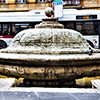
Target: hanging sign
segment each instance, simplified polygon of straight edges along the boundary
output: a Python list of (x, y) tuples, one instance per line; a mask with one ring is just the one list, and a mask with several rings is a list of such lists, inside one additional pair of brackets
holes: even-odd
[(54, 13), (54, 17), (56, 18), (64, 16), (63, 15), (63, 1), (61, 0), (54, 0), (53, 5)]

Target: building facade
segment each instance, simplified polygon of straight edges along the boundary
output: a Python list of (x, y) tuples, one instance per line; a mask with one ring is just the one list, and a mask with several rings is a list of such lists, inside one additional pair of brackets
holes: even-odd
[(82, 0), (82, 9), (90, 9), (93, 10), (91, 9), (96, 10), (100, 10), (100, 0)]
[[(0, 12), (15, 11), (22, 11), (37, 10), (42, 10), (46, 8), (46, 7), (50, 7), (52, 6), (52, 2), (55, 0), (0, 0)], [(67, 8), (78, 9), (100, 9), (100, 0), (63, 0), (63, 8)]]
[[(22, 11), (37, 10), (41, 10), (46, 8), (47, 7), (51, 7), (52, 6), (52, 2), (55, 0), (0, 0), (0, 12), (13, 11)], [(70, 8), (81, 9), (82, 7), (83, 0), (63, 0), (63, 8)]]
[(46, 8), (47, 7), (51, 6), (51, 0), (0, 0), (0, 12), (13, 11), (23, 11), (36, 10), (40, 10), (41, 8), (41, 10)]
[(100, 0), (63, 0), (64, 4), (64, 8), (70, 8), (83, 9), (93, 9), (94, 11), (94, 9), (99, 10), (100, 10)]
[(83, 1), (81, 0), (63, 0), (63, 7), (66, 8), (79, 9), (83, 8), (82, 7), (82, 5)]

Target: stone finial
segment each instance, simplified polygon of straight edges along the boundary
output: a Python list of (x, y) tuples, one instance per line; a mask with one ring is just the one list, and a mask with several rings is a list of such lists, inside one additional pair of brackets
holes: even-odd
[(57, 18), (52, 17), (53, 13), (53, 9), (51, 7), (47, 7), (45, 10), (45, 13), (48, 18), (43, 18), (41, 23), (37, 25), (35, 25), (35, 28), (59, 28), (63, 29), (64, 27), (65, 26), (57, 22)]
[(51, 7), (47, 7), (45, 10), (45, 13), (47, 17), (51, 17), (53, 14), (54, 13), (52, 8)]

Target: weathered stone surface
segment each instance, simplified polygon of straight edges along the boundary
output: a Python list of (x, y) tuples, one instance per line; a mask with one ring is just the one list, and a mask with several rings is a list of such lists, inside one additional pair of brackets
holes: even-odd
[(45, 12), (46, 16), (51, 17), (54, 13), (51, 7), (47, 7), (45, 10)]
[[(11, 75), (19, 77), (22, 77), (26, 79), (39, 80), (65, 80), (69, 81), (78, 78), (86, 76), (93, 76), (100, 75), (100, 50), (94, 49), (91, 47), (80, 33), (76, 31), (68, 29), (63, 29), (63, 25), (59, 24), (56, 20), (55, 18), (47, 18), (42, 20), (44, 21), (38, 25), (37, 25), (35, 29), (27, 29), (18, 33), (9, 47), (5, 49), (0, 50), (0, 73), (6, 74), (7, 75)], [(90, 47), (93, 51), (92, 55), (88, 55), (89, 49)]]
[(0, 57), (0, 73), (6, 74), (7, 75), (11, 75), (21, 77), (23, 77), (27, 79), (44, 80), (50, 80), (65, 79), (69, 80), (87, 76), (95, 76), (100, 74), (100, 59), (99, 61), (100, 54), (97, 53), (97, 54), (89, 56), (87, 54), (75, 55), (43, 55), (34, 55), (14, 54), (2, 54), (1, 52)]
[(100, 98), (100, 91), (96, 89), (87, 89), (71, 88), (38, 88), (34, 87), (36, 88), (13, 88), (9, 90), (11, 91), (0, 91), (0, 100), (85, 100), (83, 99), (88, 100), (99, 100)]
[[(28, 29), (23, 31), (18, 34), (17, 34), (12, 43), (7, 49), (3, 50), (0, 51), (3, 53), (16, 53), (33, 54), (58, 54), (56, 55), (61, 54), (73, 54), (84, 53), (88, 54), (89, 47), (90, 47), (89, 45), (79, 32), (73, 31), (75, 30), (63, 29), (46, 29), (43, 28), (39, 29)], [(94, 50), (95, 53), (98, 50)]]
[(9, 79), (5, 78), (0, 78), (0, 91), (6, 91), (10, 89), (10, 87), (14, 85), (15, 83), (15, 79), (13, 78), (7, 78)]

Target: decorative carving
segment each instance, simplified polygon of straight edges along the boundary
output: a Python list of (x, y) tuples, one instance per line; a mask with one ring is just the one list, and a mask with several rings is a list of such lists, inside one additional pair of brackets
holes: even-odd
[(46, 68), (46, 79), (51, 79), (49, 80), (53, 79), (57, 79), (56, 74), (56, 69), (52, 67), (48, 68)]

